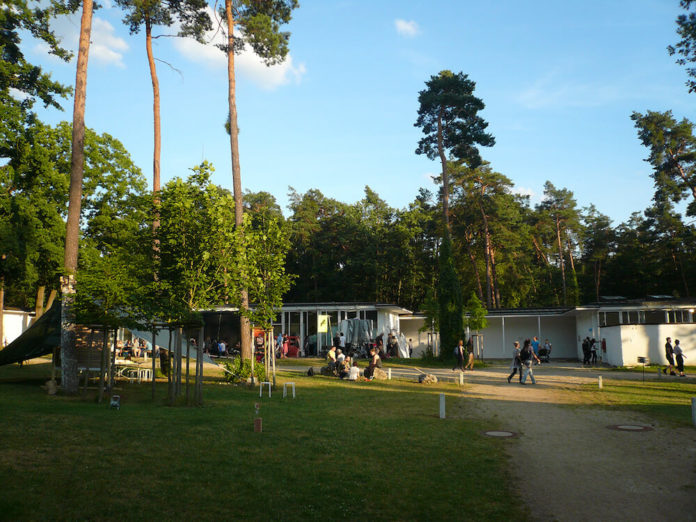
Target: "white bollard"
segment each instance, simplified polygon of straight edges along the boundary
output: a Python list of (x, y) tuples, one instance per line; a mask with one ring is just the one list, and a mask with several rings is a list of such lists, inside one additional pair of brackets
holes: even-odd
[(598, 387), (599, 389), (603, 389), (603, 385), (602, 376), (598, 376)]
[(696, 397), (692, 397), (692, 420), (695, 427), (696, 425)]
[(445, 394), (441, 392), (440, 397), (440, 418), (443, 419), (445, 418)]
[(388, 376), (388, 380), (391, 380), (392, 376), (392, 369), (390, 368), (389, 367), (387, 372)]
[(463, 372), (460, 372), (459, 375), (459, 385), (463, 385), (464, 383), (464, 376)]

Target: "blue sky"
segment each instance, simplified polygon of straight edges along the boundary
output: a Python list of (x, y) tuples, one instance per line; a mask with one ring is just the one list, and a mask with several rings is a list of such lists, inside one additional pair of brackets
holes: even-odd
[[(303, 0), (287, 30), (292, 32), (289, 57), (284, 64), (268, 69), (249, 53), (238, 58), (238, 104), (243, 188), (270, 191), (285, 208), (289, 185), (302, 192), (315, 187), (326, 195), (350, 203), (360, 199), (367, 184), (393, 207), (406, 207), (421, 187), (437, 190), (430, 178), (440, 165), (414, 153), (421, 131), (415, 127), (418, 94), (430, 76), (444, 69), (464, 72), (477, 83), (476, 94), (485, 101), (484, 117), (498, 143), (481, 154), (497, 170), (512, 179), (518, 191), (531, 195), (532, 204), (540, 200), (545, 180), (573, 191), (581, 208), (591, 203), (618, 223), (649, 206), (653, 191), (646, 151), (638, 141), (630, 116), (632, 111), (672, 110), (676, 116), (692, 119), (696, 95), (687, 94), (686, 75), (665, 49), (676, 42), (675, 20), (680, 11), (677, 0), (531, 1), (427, 1)], [(229, 140), (222, 127), (227, 114), (226, 62), (222, 51), (180, 39), (162, 38), (156, 41), (155, 55), (179, 70), (158, 62), (162, 101), (162, 180), (188, 175), (189, 169), (206, 158), (216, 166), (215, 182), (232, 189)], [(107, 2), (95, 15), (88, 78), (86, 125), (120, 139), (150, 181), (152, 176), (152, 93), (143, 35), (129, 35), (118, 9)], [(25, 52), (62, 82), (74, 84), (74, 63), (60, 64), (27, 39)], [(79, 17), (62, 19), (55, 25), (66, 46), (76, 46)], [(48, 122), (70, 119), (72, 101), (66, 101), (64, 114), (53, 110), (40, 114)]]

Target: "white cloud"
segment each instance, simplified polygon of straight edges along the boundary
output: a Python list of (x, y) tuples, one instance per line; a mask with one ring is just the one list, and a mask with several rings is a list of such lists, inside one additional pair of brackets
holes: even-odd
[(96, 17), (93, 21), (91, 42), (90, 49), (90, 56), (101, 63), (113, 64), (124, 69), (123, 54), (130, 48), (125, 40), (115, 35), (114, 28), (109, 22)]
[[(105, 64), (111, 64), (124, 69), (123, 54), (129, 50), (129, 46), (125, 40), (116, 36), (114, 27), (107, 21), (98, 17), (94, 17), (92, 22), (91, 41), (89, 55), (91, 60)], [(53, 24), (53, 28), (60, 40), (63, 47), (72, 51), (76, 58), (79, 42), (79, 15), (74, 15), (58, 17)], [(34, 47), (36, 53), (48, 54), (49, 48), (45, 43), (41, 42)]]
[(397, 19), (394, 21), (394, 25), (398, 34), (410, 38), (414, 37), (420, 34), (420, 29), (417, 23), (413, 20), (409, 21), (401, 19)]
[[(266, 66), (261, 58), (247, 46), (244, 50), (235, 57), (235, 65), (239, 74), (248, 79), (263, 89), (272, 90), (278, 87), (292, 82), (299, 84), (306, 71), (304, 63), (295, 64), (290, 53), (282, 63), (271, 66)], [(202, 63), (211, 68), (225, 70), (227, 66), (227, 56), (215, 45), (224, 44), (226, 40), (222, 32), (215, 29), (206, 34), (207, 44), (201, 44), (191, 38), (176, 38), (173, 42), (174, 47), (185, 57), (194, 62)], [(209, 14), (213, 14), (211, 9)]]

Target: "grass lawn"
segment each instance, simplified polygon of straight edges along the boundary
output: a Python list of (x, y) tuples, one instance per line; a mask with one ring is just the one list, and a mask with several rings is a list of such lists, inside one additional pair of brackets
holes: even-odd
[[(258, 391), (221, 383), (219, 374), (206, 376), (203, 408), (163, 406), (167, 383), (158, 383), (158, 400), (150, 400), (150, 384), (119, 383), (122, 406), (120, 412), (94, 402), (95, 390), (74, 398), (48, 396), (40, 385), (48, 379), (48, 364), (35, 364), (20, 368), (16, 365), (0, 367), (0, 438), (3, 446), (0, 461), (2, 519), (77, 519), (192, 520), (196, 519), (291, 520), (371, 519), (384, 520), (521, 520), (527, 519), (506, 472), (505, 441), (483, 437), (480, 431), (498, 426), (464, 419), (464, 404), (455, 385), (426, 386), (401, 381), (348, 383), (333, 378), (280, 375), (279, 383), (291, 379), (297, 383), (297, 399), (282, 399), (281, 389), (259, 400)], [(439, 392), (448, 393), (448, 419), (437, 418)], [(260, 402), (264, 433), (253, 432), (254, 405)]]
[(599, 390), (597, 384), (584, 384), (576, 399), (578, 403), (590, 405), (600, 405), (615, 408), (643, 412), (661, 421), (684, 426), (692, 425), (691, 398), (696, 396), (696, 383), (690, 380), (685, 381), (676, 376), (659, 380), (648, 380), (644, 381), (603, 378), (603, 389)]

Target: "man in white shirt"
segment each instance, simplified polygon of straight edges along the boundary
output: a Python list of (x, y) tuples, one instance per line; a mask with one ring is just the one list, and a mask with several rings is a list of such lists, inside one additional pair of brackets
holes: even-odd
[(344, 332), (340, 332), (339, 335), (339, 346), (341, 349), (345, 349), (345, 345), (346, 339), (344, 334), (342, 333)]

